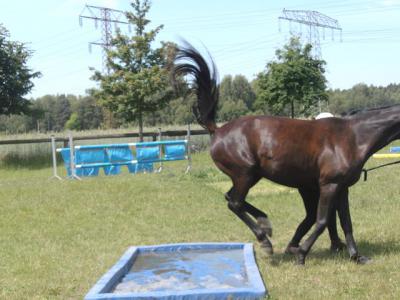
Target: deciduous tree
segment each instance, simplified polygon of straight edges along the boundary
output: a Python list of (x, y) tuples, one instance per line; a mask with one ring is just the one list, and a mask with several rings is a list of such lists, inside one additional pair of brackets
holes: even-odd
[(248, 113), (252, 110), (253, 104), (256, 97), (251, 85), (248, 81), (245, 76), (241, 75), (237, 75), (233, 77), (230, 75), (226, 75), (222, 80), (220, 86), (220, 106), (218, 116), (221, 121), (228, 121)]
[(257, 89), (258, 93), (256, 101), (258, 108), (263, 108), (275, 114), (283, 114), (289, 108), (290, 114), (293, 119), (295, 115), (308, 115), (312, 112), (312, 108), (317, 106), (319, 101), (327, 101), (328, 97), (326, 90), (326, 79), (324, 75), (325, 69), (324, 70), (325, 61), (311, 56), (311, 45), (308, 44), (303, 47), (297, 38), (292, 38), (288, 44), (282, 49), (276, 51), (277, 60), (268, 63), (266, 71), (259, 74), (257, 80)]
[(10, 115), (13, 114), (25, 113), (30, 102), (24, 96), (30, 92), (34, 85), (32, 79), (40, 76), (40, 72), (34, 72), (27, 66), (27, 62), (30, 57), (32, 52), (27, 49), (24, 44), (16, 41), (12, 41), (8, 38), (10, 37), (8, 30), (0, 24), (0, 114)]
[(153, 49), (152, 45), (157, 35), (163, 27), (162, 25), (158, 26), (154, 29), (147, 31), (145, 30), (151, 21), (145, 17), (150, 8), (150, 2), (147, 0), (136, 0), (131, 2), (133, 12), (127, 12), (126, 16), (128, 20), (135, 28), (135, 36), (127, 36), (118, 31), (116, 35), (112, 40), (112, 49), (107, 52), (108, 59), (107, 64), (109, 70), (109, 74), (103, 74), (96, 70), (92, 78), (100, 83), (100, 89), (94, 91), (93, 94), (100, 102), (103, 105), (119, 116), (123, 117), (127, 122), (138, 121), (140, 138), (143, 139), (143, 118), (144, 114), (155, 111), (163, 107), (172, 96), (172, 90), (168, 88), (169, 84), (168, 73), (166, 68), (168, 57), (172, 57), (174, 47), (167, 43), (163, 43), (160, 48)]

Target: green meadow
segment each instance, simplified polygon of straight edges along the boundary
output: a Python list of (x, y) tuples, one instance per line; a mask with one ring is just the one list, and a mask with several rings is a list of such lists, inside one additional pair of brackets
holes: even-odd
[[(304, 208), (296, 190), (276, 185), (264, 180), (253, 188), (248, 197), (248, 201), (268, 213), (274, 228), (273, 242), (275, 251), (274, 255), (268, 256), (262, 252), (250, 230), (228, 209), (223, 195), (231, 186), (229, 179), (214, 166), (207, 152), (201, 152), (193, 155), (193, 168), (189, 174), (184, 174), (186, 162), (174, 162), (166, 163), (161, 173), (131, 175), (126, 172), (118, 176), (87, 178), (81, 181), (51, 179), (52, 169), (44, 157), (22, 161), (13, 161), (13, 155), (0, 168), (0, 299), (82, 299), (95, 282), (114, 264), (129, 246), (187, 242), (254, 242), (257, 264), (272, 299), (397, 299), (400, 294), (400, 190), (399, 186), (400, 166), (391, 166), (370, 173), (367, 183), (361, 180), (351, 189), (350, 200), (354, 232), (361, 253), (372, 258), (372, 264), (360, 266), (350, 261), (346, 252), (335, 254), (328, 252), (329, 241), (325, 232), (320, 236), (309, 255), (304, 268), (294, 265), (294, 258), (283, 253), (287, 243), (304, 215)], [(392, 160), (371, 159), (368, 163), (369, 167)], [(64, 166), (59, 166), (57, 171), (65, 176)]]

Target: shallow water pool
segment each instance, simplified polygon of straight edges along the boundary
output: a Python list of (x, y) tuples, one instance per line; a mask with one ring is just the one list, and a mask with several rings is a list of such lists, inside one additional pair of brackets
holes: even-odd
[(130, 271), (124, 276), (119, 284), (114, 288), (114, 293), (138, 292), (161, 291), (176, 291), (196, 289), (225, 289), (243, 287), (249, 286), (248, 278), (245, 270), (243, 249), (187, 249), (175, 252), (146, 252), (138, 254)]

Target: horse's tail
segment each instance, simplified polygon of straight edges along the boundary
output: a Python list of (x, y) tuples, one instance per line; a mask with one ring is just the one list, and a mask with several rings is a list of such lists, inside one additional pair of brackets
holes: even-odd
[(192, 77), (191, 88), (197, 93), (197, 101), (193, 106), (193, 112), (199, 124), (204, 128), (208, 130), (210, 134), (213, 134), (217, 128), (216, 122), (215, 122), (219, 96), (218, 77), (218, 73), (215, 65), (211, 58), (209, 65), (198, 51), (192, 46), (189, 43), (185, 42), (183, 47), (177, 47), (172, 72), (172, 77), (175, 83), (178, 75), (188, 75)]

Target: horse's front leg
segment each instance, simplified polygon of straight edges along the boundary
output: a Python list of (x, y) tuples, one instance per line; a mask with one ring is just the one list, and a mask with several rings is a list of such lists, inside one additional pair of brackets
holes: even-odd
[(342, 229), (343, 229), (349, 254), (351, 259), (357, 263), (362, 264), (366, 264), (371, 260), (367, 257), (359, 255), (357, 247), (353, 236), (352, 223), (350, 213), (348, 198), (348, 187), (342, 193), (338, 205), (338, 211)]
[(301, 240), (307, 233), (315, 223), (316, 219), (317, 210), (319, 193), (318, 191), (308, 189), (300, 188), (299, 192), (302, 198), (306, 213), (306, 215), (302, 222), (298, 226), (294, 235), (287, 246), (285, 250), (285, 254), (297, 254), (299, 246)]
[(316, 222), (314, 230), (311, 234), (298, 249), (297, 256), (297, 264), (303, 265), (305, 263), (305, 259), (311, 248), (319, 236), (324, 230), (328, 224), (329, 218), (331, 216), (335, 206), (335, 202), (338, 194), (339, 188), (338, 184), (329, 183), (331, 184), (325, 184), (320, 187), (320, 192), (318, 205), (317, 212)]
[[(306, 212), (306, 216), (302, 222), (298, 226), (294, 235), (286, 248), (285, 253), (290, 254), (297, 254), (300, 241), (307, 233), (316, 222), (316, 218), (318, 206), (319, 194), (319, 189), (310, 189), (300, 188), (299, 192), (302, 198), (303, 202)], [(336, 218), (336, 209), (332, 209), (332, 215), (330, 216), (328, 225), (327, 225), (331, 241), (331, 245), (330, 249), (335, 252), (337, 252), (345, 248), (346, 245), (342, 242), (338, 235), (337, 229)]]
[(328, 229), (329, 235), (331, 242), (330, 250), (336, 253), (341, 251), (346, 248), (346, 244), (339, 238), (337, 228), (337, 220), (336, 222), (337, 217), (336, 213), (337, 209), (335, 207), (332, 211), (331, 215), (329, 218), (328, 225)]

